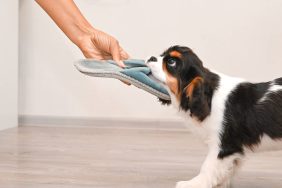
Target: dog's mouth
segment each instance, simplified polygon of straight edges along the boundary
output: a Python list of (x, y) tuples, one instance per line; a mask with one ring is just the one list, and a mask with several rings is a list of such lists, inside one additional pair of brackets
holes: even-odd
[(162, 68), (162, 61), (161, 57), (158, 58), (154, 56), (152, 56), (148, 58), (145, 62), (145, 63), (150, 69), (152, 74), (152, 78), (159, 83), (166, 84), (166, 80), (165, 75)]
[(157, 65), (155, 65), (157, 62), (157, 58), (153, 56), (150, 57), (145, 60), (145, 65), (151, 69), (151, 71), (153, 71), (155, 66)]

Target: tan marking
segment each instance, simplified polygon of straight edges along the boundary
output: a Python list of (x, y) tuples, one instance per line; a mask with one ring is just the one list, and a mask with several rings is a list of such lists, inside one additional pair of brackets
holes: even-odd
[(169, 53), (171, 57), (175, 57), (180, 58), (182, 57), (182, 54), (180, 52), (176, 51), (173, 51)]
[(175, 95), (177, 99), (180, 99), (179, 90), (179, 85), (178, 80), (167, 71), (165, 64), (163, 64), (163, 70), (166, 76), (166, 84), (174, 95)]
[(191, 100), (193, 93), (194, 89), (198, 84), (203, 83), (203, 78), (199, 76), (195, 77), (188, 85), (187, 87), (186, 85), (186, 96), (190, 98)]

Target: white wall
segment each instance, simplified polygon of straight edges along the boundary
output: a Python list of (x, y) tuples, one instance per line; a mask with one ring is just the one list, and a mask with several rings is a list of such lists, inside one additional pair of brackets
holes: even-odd
[[(142, 58), (154, 54), (158, 54), (171, 45), (180, 44), (192, 47), (204, 62), (206, 66), (228, 74), (258, 81), (268, 80), (281, 76), (282, 48), (282, 1), (276, 0), (239, 0), (235, 1), (217, 0), (212, 1), (208, 0), (144, 0), (140, 1), (130, 0), (76, 0), (81, 10), (93, 25), (115, 36), (133, 58)], [(129, 87), (114, 80), (87, 77), (77, 72), (73, 66), (73, 61), (82, 57), (79, 51), (63, 34), (34, 1), (26, 0), (20, 0), (20, 102), (19, 110), (21, 115), (33, 115), (75, 117), (113, 118), (163, 119), (172, 120), (177, 119), (173, 110), (162, 106), (157, 102), (156, 98), (134, 87)]]
[(1, 22), (0, 31), (0, 52), (1, 56), (0, 65), (1, 66), (0, 71), (0, 130), (17, 126), (17, 117), (18, 113), (17, 108), (18, 82), (18, 20), (18, 0), (0, 0), (0, 24)]

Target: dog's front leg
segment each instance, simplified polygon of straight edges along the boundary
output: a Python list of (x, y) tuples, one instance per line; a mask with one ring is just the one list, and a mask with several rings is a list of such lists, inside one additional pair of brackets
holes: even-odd
[(242, 156), (238, 154), (236, 154), (230, 155), (222, 159), (218, 157), (219, 151), (218, 147), (213, 147), (215, 148), (210, 149), (209, 153), (206, 158), (203, 164), (199, 175), (189, 181), (182, 181), (177, 183), (176, 188), (228, 188), (230, 185), (231, 178), (239, 164), (242, 158)]

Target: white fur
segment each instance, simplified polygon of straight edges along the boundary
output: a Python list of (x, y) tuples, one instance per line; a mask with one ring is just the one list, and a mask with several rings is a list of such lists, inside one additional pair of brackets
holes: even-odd
[(158, 61), (156, 62), (145, 61), (145, 63), (146, 63), (148, 67), (150, 67), (152, 73), (155, 78), (156, 78), (163, 83), (167, 82), (166, 81), (165, 73), (163, 72), (162, 65), (163, 58), (161, 57), (157, 57)]
[(281, 90), (282, 90), (282, 86), (280, 85), (275, 85), (273, 84), (269, 89), (270, 92), (275, 92)]
[(260, 102), (264, 102), (262, 101), (268, 100), (267, 96), (272, 93), (275, 92), (282, 90), (282, 86), (280, 85), (276, 85), (273, 83), (272, 83), (270, 88), (269, 88), (267, 92), (259, 101)]

